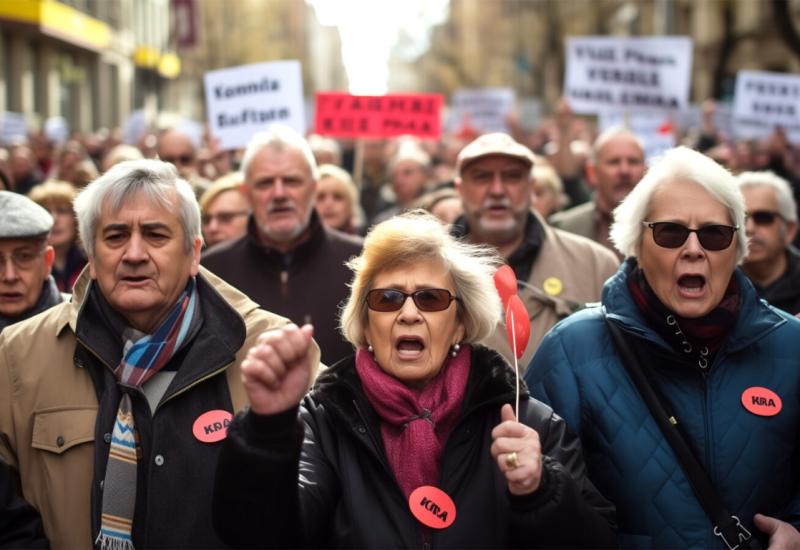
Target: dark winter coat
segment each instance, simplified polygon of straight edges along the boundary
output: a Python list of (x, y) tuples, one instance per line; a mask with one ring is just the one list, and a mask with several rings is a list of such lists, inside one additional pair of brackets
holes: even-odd
[[(650, 326), (630, 296), (626, 280), (636, 263), (629, 259), (615, 276), (604, 285), (603, 307), (588, 308), (559, 323), (545, 338), (524, 377), (534, 396), (550, 404), (582, 438), (590, 479), (604, 495), (615, 503), (623, 548), (724, 548), (723, 542), (713, 534), (713, 524), (703, 510), (677, 460), (622, 364), (604, 317), (617, 324), (639, 357), (646, 358), (651, 380), (677, 418), (678, 424), (728, 509), (754, 534), (759, 533), (751, 521), (757, 511), (800, 526), (800, 321), (760, 301), (741, 270), (734, 273), (742, 297), (735, 325), (706, 370), (679, 354)], [(782, 398), (782, 408), (775, 416), (757, 416), (743, 406), (744, 390), (755, 387), (766, 387)]]
[(441, 461), (439, 487), (454, 500), (457, 516), (450, 528), (430, 533), (415, 520), (387, 462), (381, 438), (379, 418), (365, 396), (351, 356), (321, 374), (311, 394), (301, 403), (299, 420), (295, 409), (274, 416), (240, 415), (232, 425), (218, 464), (214, 506), (214, 524), (224, 541), (243, 547), (438, 548), (569, 547), (601, 547), (615, 545), (614, 511), (587, 480), (580, 445), (561, 420), (549, 408), (523, 394), (521, 419), (540, 433), (544, 468), (540, 488), (528, 497), (514, 497), (508, 491), (506, 481), (490, 452), (492, 430), (500, 421), (501, 405), (514, 402), (514, 372), (498, 354), (485, 348), (475, 348), (472, 355), (472, 363), (460, 421), (449, 436)]
[(349, 294), (347, 286), (353, 275), (344, 263), (352, 257), (361, 254), (362, 238), (325, 228), (321, 223), (316, 213), (312, 213), (309, 229), (310, 237), (287, 254), (261, 244), (252, 215), (248, 227), (248, 233), (239, 239), (221, 243), (207, 250), (202, 257), (202, 265), (238, 289), (265, 309), (288, 318), (298, 325), (309, 323), (314, 325), (314, 337), (321, 349), (323, 363), (331, 364), (353, 353), (352, 346), (342, 338), (338, 328), (339, 307)]

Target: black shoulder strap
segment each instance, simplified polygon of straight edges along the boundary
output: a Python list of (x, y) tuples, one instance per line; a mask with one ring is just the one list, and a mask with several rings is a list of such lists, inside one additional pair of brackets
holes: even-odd
[(738, 517), (731, 514), (721, 500), (703, 467), (697, 459), (681, 433), (676, 417), (668, 412), (658, 394), (651, 384), (638, 359), (635, 352), (628, 343), (617, 324), (606, 317), (606, 323), (621, 359), (633, 382), (657, 423), (662, 433), (674, 452), (687, 478), (703, 508), (714, 524), (714, 534), (722, 539), (729, 550), (752, 548), (753, 541), (751, 533), (742, 525)]

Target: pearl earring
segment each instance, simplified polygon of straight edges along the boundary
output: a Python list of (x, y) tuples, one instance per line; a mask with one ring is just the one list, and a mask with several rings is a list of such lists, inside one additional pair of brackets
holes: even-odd
[(456, 356), (460, 350), (461, 347), (459, 343), (455, 343), (452, 347), (451, 355), (452, 357), (456, 357)]
[(369, 353), (373, 354), (374, 353), (374, 349), (372, 345), (368, 345), (367, 349)]

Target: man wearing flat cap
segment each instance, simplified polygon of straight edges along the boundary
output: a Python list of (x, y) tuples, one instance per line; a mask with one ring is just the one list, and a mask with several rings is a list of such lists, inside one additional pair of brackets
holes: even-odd
[[(545, 333), (560, 320), (591, 302), (599, 301), (603, 282), (617, 270), (618, 261), (613, 253), (589, 239), (550, 227), (531, 207), (533, 152), (504, 133), (493, 133), (481, 136), (462, 149), (457, 160), (455, 185), (462, 199), (464, 214), (454, 224), (454, 233), (472, 243), (488, 244), (496, 247), (516, 274), (520, 296), (531, 318), (531, 338), (519, 363), (521, 371), (526, 368)], [(498, 327), (488, 344), (513, 363), (513, 357), (504, 327)]]
[[(232, 415), (248, 405), (239, 367), (261, 332), (286, 325), (289, 321), (260, 309), (254, 302), (198, 265), (202, 245), (200, 211), (192, 189), (171, 164), (155, 160), (135, 160), (117, 164), (81, 191), (74, 204), (89, 263), (74, 285), (72, 300), (5, 329), (0, 336), (0, 456), (18, 477), (25, 499), (40, 512), (47, 537), (53, 549), (214, 548), (224, 546), (211, 525), (211, 503), (215, 464)], [(318, 366), (319, 350), (314, 344), (312, 363)]]
[(33, 316), (63, 301), (63, 297), (51, 275), (51, 270), (55, 257), (53, 248), (45, 243), (53, 224), (53, 218), (46, 210), (26, 197), (9, 191), (0, 191), (0, 265), (0, 333), (7, 326)]

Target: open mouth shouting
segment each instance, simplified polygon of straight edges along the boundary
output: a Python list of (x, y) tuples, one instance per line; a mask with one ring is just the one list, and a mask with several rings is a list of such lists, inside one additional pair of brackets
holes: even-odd
[(417, 336), (410, 336), (402, 335), (395, 342), (395, 348), (397, 355), (401, 360), (408, 361), (414, 361), (422, 357), (422, 355), (426, 347), (422, 338)]
[(683, 274), (678, 278), (677, 283), (678, 289), (681, 295), (688, 298), (698, 298), (704, 295), (706, 288), (706, 280), (705, 276), (698, 274)]

